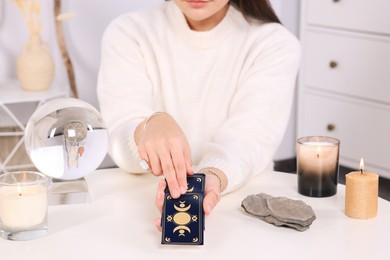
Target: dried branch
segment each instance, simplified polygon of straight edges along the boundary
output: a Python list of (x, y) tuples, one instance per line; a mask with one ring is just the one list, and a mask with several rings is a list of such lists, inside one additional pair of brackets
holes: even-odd
[[(62, 59), (64, 64), (67, 71), (68, 79), (73, 97), (78, 98), (78, 94), (73, 66), (66, 47), (64, 35), (62, 25), (62, 19), (56, 19), (56, 33), (57, 39), (61, 53)], [(61, 13), (61, 0), (54, 0), (54, 9), (55, 17), (59, 17)]]

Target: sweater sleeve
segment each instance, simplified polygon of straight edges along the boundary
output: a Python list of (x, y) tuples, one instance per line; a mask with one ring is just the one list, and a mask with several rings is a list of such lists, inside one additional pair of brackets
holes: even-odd
[(214, 167), (223, 171), (228, 179), (228, 185), (224, 193), (228, 193), (240, 187), (246, 182), (266, 169), (272, 161), (274, 155), (281, 141), (287, 125), (294, 95), (295, 83), (300, 57), (300, 46), (296, 38), (283, 29), (282, 31), (278, 30), (265, 38), (259, 39), (248, 55), (246, 65), (244, 65), (243, 72), (235, 94), (230, 104), (228, 117), (215, 133), (212, 142), (205, 144), (202, 148), (204, 156), (200, 162), (199, 168)]
[(132, 19), (125, 16), (121, 16), (112, 22), (106, 30), (104, 34), (101, 49), (101, 62), (99, 71), (97, 92), (101, 113), (107, 124), (109, 135), (109, 145), (108, 152), (117, 166), (126, 171), (135, 173), (143, 171), (139, 164), (139, 158), (137, 148), (133, 137), (134, 131), (138, 124), (147, 116), (153, 113), (151, 106), (152, 86), (146, 72), (144, 57), (137, 36), (140, 30)]

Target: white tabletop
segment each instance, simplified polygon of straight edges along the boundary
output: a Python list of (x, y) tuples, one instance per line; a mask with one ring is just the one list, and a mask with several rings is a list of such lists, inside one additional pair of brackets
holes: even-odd
[[(311, 198), (297, 194), (296, 175), (277, 172), (266, 172), (238, 191), (224, 196), (211, 215), (206, 217), (206, 228), (204, 237), (205, 245), (201, 246), (160, 245), (161, 234), (155, 229), (153, 220), (158, 214), (154, 206), (155, 187), (158, 179), (150, 175), (133, 175), (122, 172), (118, 169), (109, 169), (95, 171), (86, 177), (92, 199), (91, 203), (81, 204), (49, 206), (49, 233), (45, 237), (28, 241), (8, 241), (0, 238), (0, 259), (68, 259), (215, 259), (260, 259), (378, 259), (389, 259), (390, 211), (390, 203), (380, 198), (377, 218), (366, 220), (351, 219), (344, 215), (344, 203), (345, 187), (339, 184), (337, 195), (327, 198)], [(308, 231), (301, 232), (291, 229), (273, 226), (246, 214), (240, 206), (243, 199), (250, 194), (255, 194), (264, 192), (274, 196), (283, 196), (304, 201), (314, 209), (317, 217)]]

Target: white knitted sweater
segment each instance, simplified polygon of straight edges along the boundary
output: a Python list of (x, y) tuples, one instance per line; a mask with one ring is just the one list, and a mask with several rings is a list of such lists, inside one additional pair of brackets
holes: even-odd
[(226, 192), (236, 189), (252, 177), (262, 172), (270, 164), (283, 136), (288, 120), (294, 93), (295, 81), (300, 59), (300, 46), (296, 38), (281, 25), (274, 23), (261, 24), (249, 23), (238, 10), (231, 6), (225, 18), (212, 30), (203, 32), (190, 30), (185, 18), (174, 2), (169, 1), (150, 10), (134, 12), (120, 16), (112, 22), (105, 32), (102, 45), (102, 57), (98, 83), (98, 96), (102, 114), (109, 128), (110, 138), (109, 154), (118, 166), (128, 172), (138, 173), (143, 171), (139, 165), (139, 158), (133, 135), (136, 126), (152, 113), (158, 111), (165, 111), (173, 116), (186, 134), (191, 148), (193, 164), (199, 168), (214, 167), (220, 169), (227, 175), (228, 185)]

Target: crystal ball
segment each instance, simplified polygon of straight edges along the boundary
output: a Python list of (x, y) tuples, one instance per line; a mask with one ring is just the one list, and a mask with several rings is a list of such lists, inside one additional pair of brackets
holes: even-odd
[(81, 178), (98, 168), (107, 153), (108, 143), (108, 132), (104, 122), (98, 110), (91, 105), (78, 99), (72, 98), (58, 98), (50, 101), (39, 107), (32, 115), (27, 123), (24, 136), (26, 152), (37, 169), (45, 175), (61, 180), (73, 180)]

